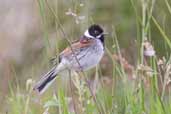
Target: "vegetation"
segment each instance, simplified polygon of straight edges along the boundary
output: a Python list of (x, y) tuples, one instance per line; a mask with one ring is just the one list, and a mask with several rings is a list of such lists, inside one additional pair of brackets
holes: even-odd
[[(21, 68), (14, 68), (13, 72), (12, 72), (15, 77), (14, 81), (9, 84), (10, 91), (5, 100), (5, 112), (8, 114), (88, 114), (170, 114), (171, 110), (170, 84), (171, 78), (171, 33), (170, 29), (171, 11), (171, 2), (167, 0), (101, 0), (97, 1), (87, 0), (37, 0), (37, 6), (39, 9), (41, 20), (41, 26), (43, 37), (44, 47), (40, 53), (34, 55), (34, 59), (27, 67)], [(63, 49), (82, 34), (87, 27), (94, 23), (100, 24), (108, 34), (105, 40), (106, 53), (100, 64), (95, 68), (87, 72), (83, 72), (79, 74), (73, 73), (73, 75), (59, 77), (54, 85), (43, 95), (38, 95), (32, 91), (32, 87), (40, 74), (47, 71), (53, 64), (49, 64), (50, 58), (54, 56), (58, 57), (60, 51)], [(21, 73), (17, 73), (20, 69)], [(18, 78), (22, 76), (24, 78)]]

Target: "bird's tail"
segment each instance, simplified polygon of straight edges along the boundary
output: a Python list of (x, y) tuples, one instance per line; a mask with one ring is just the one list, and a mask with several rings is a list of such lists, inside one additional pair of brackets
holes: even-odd
[(39, 82), (37, 82), (33, 89), (34, 90), (38, 91), (41, 95), (52, 83), (55, 79), (57, 75), (58, 72), (57, 71), (56, 67), (53, 67), (50, 71), (41, 78)]

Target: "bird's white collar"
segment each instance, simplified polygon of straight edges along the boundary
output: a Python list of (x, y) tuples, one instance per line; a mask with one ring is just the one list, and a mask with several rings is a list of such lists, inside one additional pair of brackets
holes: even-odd
[(84, 34), (86, 37), (91, 38), (96, 38), (92, 36), (91, 36), (88, 31), (87, 29)]

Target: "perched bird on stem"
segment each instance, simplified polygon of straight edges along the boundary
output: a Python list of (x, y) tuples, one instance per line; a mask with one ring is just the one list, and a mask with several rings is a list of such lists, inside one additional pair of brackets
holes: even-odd
[(104, 35), (105, 35), (103, 30), (99, 25), (93, 24), (85, 31), (84, 35), (82, 35), (79, 41), (75, 42), (61, 52), (59, 56), (59, 64), (54, 66), (49, 72), (42, 76), (42, 78), (35, 84), (34, 89), (35, 90), (39, 92), (40, 94), (44, 92), (48, 87), (55, 79), (60, 72), (67, 70), (73, 70), (78, 72), (80, 71), (84, 71), (94, 67), (99, 63), (104, 54)]

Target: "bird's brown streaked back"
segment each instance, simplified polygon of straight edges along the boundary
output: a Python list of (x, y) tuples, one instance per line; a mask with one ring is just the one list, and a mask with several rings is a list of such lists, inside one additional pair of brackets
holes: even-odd
[[(72, 47), (68, 47), (60, 53), (60, 56), (66, 56), (72, 54), (70, 53), (74, 53), (72, 52), (78, 49), (84, 48), (89, 46), (93, 44), (91, 43), (94, 43), (94, 40), (92, 39), (82, 39), (84, 40), (80, 40), (80, 41), (73, 44)], [(72, 48), (72, 49), (71, 50), (71, 48)]]

